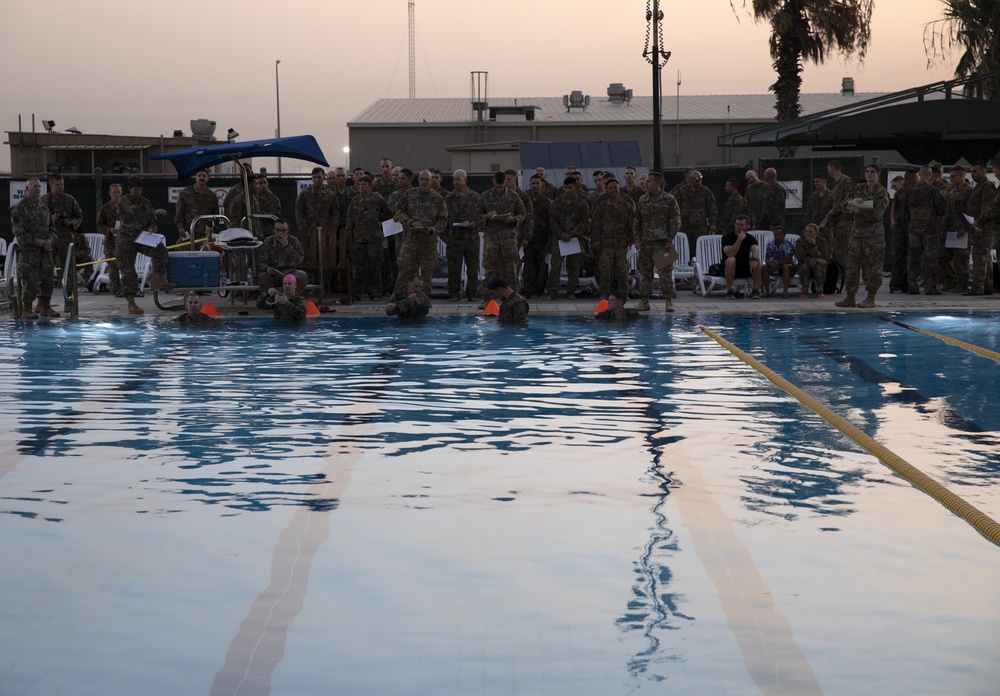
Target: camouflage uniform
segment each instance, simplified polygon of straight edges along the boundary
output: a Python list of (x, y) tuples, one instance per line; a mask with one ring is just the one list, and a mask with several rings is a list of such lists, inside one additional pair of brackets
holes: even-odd
[[(51, 215), (56, 215), (60, 216), (59, 222), (54, 223), (53, 227), (57, 236), (57, 241), (53, 246), (54, 265), (61, 268), (66, 260), (66, 252), (71, 242), (78, 245), (75, 251), (76, 261), (80, 263), (92, 262), (93, 259), (89, 252), (89, 245), (84, 237), (79, 232), (82, 222), (83, 215), (81, 207), (74, 197), (65, 193), (57, 198), (53, 194), (49, 193), (41, 196), (41, 200), (47, 207)], [(92, 273), (92, 268), (87, 266), (86, 278)], [(81, 246), (86, 250), (81, 256)]]
[(257, 264), (259, 271), (257, 279), (262, 294), (272, 287), (279, 287), (280, 281), (272, 274), (265, 271), (269, 267), (280, 272), (282, 278), (289, 273), (295, 273), (298, 265), (304, 259), (304, 252), (301, 242), (296, 238), (290, 235), (288, 237), (288, 244), (283, 247), (279, 243), (276, 235), (272, 234), (263, 242), (257, 253)]
[(393, 293), (389, 300), (390, 304), (386, 309), (386, 314), (390, 316), (395, 316), (400, 319), (425, 317), (429, 312), (431, 305), (429, 296), (425, 292), (416, 293), (413, 298), (406, 296), (406, 290), (403, 288)]
[(905, 186), (896, 191), (892, 204), (892, 214), (890, 218), (894, 223), (891, 232), (891, 261), (890, 292), (896, 291), (905, 292), (908, 286), (907, 273), (907, 247), (908, 239), (907, 226), (908, 214), (906, 204), (906, 195), (909, 187)]
[[(477, 209), (480, 197), (475, 191), (468, 189), (463, 195), (454, 190), (446, 195), (445, 200), (448, 212), (448, 225), (446, 235), (447, 247), (446, 251), (448, 274), (448, 293), (450, 297), (457, 298), (460, 292), (463, 261), (466, 267), (466, 296), (470, 301), (478, 295), (479, 285), (480, 247), (481, 240), (478, 228)], [(455, 227), (456, 223), (473, 223), (468, 227)]]
[[(969, 280), (969, 262), (970, 250), (967, 244), (965, 249), (944, 247), (946, 235), (942, 235), (940, 249), (940, 280), (943, 290), (956, 289), (965, 293)], [(946, 196), (948, 204), (946, 216), (946, 231), (964, 232), (969, 240), (974, 227), (963, 217), (970, 212), (970, 200), (974, 190), (966, 181), (963, 185), (949, 188)]]
[[(252, 198), (253, 212), (256, 214), (273, 215), (276, 219), (281, 217), (281, 203), (277, 195), (268, 190), (265, 194), (257, 194)], [(263, 241), (273, 234), (274, 219), (258, 219), (253, 221), (252, 229), (254, 236)]]
[[(437, 245), (439, 236), (446, 230), (448, 222), (447, 208), (442, 196), (431, 190), (425, 193), (418, 188), (412, 188), (402, 196), (396, 208), (394, 218), (403, 225), (403, 242), (397, 261), (399, 271), (394, 289), (394, 294), (403, 291), (407, 282), (419, 267), (425, 288), (429, 292), (432, 285), (432, 280), (438, 257)], [(416, 222), (424, 225), (425, 229), (415, 230), (411, 228), (411, 224)]]
[(500, 304), (498, 319), (498, 324), (503, 325), (523, 325), (526, 321), (529, 310), (529, 306), (526, 300), (516, 292), (512, 292), (510, 296), (503, 300)]
[(765, 184), (762, 197), (762, 207), (760, 220), (757, 229), (770, 230), (776, 226), (783, 226), (785, 217), (786, 191), (780, 183), (776, 182), (772, 184)]
[(599, 273), (600, 293), (602, 297), (608, 297), (613, 289), (628, 292), (628, 264), (626, 256), (629, 248), (634, 242), (634, 208), (627, 201), (627, 197), (622, 196), (615, 205), (606, 197), (593, 211), (591, 235), (593, 245), (599, 252)]
[(708, 233), (708, 227), (717, 226), (718, 220), (718, 210), (715, 195), (703, 184), (699, 186), (689, 186), (684, 193), (683, 201), (679, 203), (681, 211), (681, 231), (686, 232), (691, 246), (694, 247), (698, 238)]
[[(242, 182), (239, 182), (227, 191), (223, 205), (225, 215), (229, 220), (232, 226), (239, 226), (244, 212), (245, 204), (244, 186)], [(236, 215), (240, 215), (239, 219)]]
[[(583, 243), (589, 236), (591, 217), (585, 202), (578, 197), (571, 202), (564, 195), (551, 203), (549, 216), (550, 242), (549, 250), (550, 258), (547, 292), (549, 296), (554, 297), (558, 294), (563, 256), (559, 249), (560, 234), (568, 234), (570, 238), (578, 238), (583, 249)], [(583, 253), (565, 257), (568, 277), (567, 294), (572, 297), (577, 291)]]
[(595, 321), (606, 322), (626, 323), (641, 316), (639, 312), (633, 308), (623, 308), (623, 312), (620, 316), (616, 316), (612, 309), (609, 308), (599, 313), (594, 316)]
[[(984, 207), (981, 217), (977, 222), (983, 227), (983, 233), (987, 238), (992, 240), (993, 246), (998, 252), (998, 258), (1000, 258), (1000, 222), (1000, 188), (998, 188), (990, 205)], [(984, 292), (990, 293), (994, 291), (992, 269), (987, 264), (986, 273), (986, 277), (984, 281)]]
[(723, 209), (723, 213), (717, 229), (720, 234), (726, 234), (735, 231), (735, 221), (738, 216), (747, 214), (747, 201), (737, 192), (735, 192), (727, 198)]
[(845, 275), (845, 289), (848, 296), (855, 295), (859, 286), (861, 274), (865, 279), (868, 295), (874, 295), (881, 286), (885, 243), (883, 220), (890, 201), (886, 189), (877, 183), (871, 190), (866, 182), (862, 182), (853, 189), (849, 199), (859, 198), (865, 201), (872, 201), (873, 205), (872, 209), (862, 209), (853, 214), (852, 226)]
[(747, 207), (750, 223), (749, 229), (761, 229), (759, 222), (762, 216), (763, 208), (763, 196), (765, 183), (760, 181), (756, 184), (748, 184), (744, 195)]
[(206, 233), (207, 221), (200, 221), (194, 230), (190, 227), (195, 218), (204, 215), (213, 215), (218, 214), (219, 208), (218, 198), (214, 191), (206, 187), (204, 191), (200, 191), (194, 185), (184, 188), (180, 193), (175, 207), (174, 226), (182, 226), (197, 239)]
[(38, 244), (46, 240), (52, 241), (53, 247), (58, 239), (48, 208), (42, 198), (33, 201), (25, 197), (11, 209), (11, 221), (14, 238), (18, 245), (17, 271), (20, 287), (20, 298), (25, 312), (30, 314), (32, 305), (36, 297), (51, 300), (54, 284), (53, 252), (42, 249)]
[(974, 229), (970, 234), (970, 254), (972, 266), (971, 277), (971, 294), (979, 294), (992, 292), (992, 270), (990, 262), (990, 252), (993, 246), (992, 230), (984, 225), (980, 220), (992, 207), (997, 188), (988, 180), (984, 180), (983, 183), (977, 184), (969, 200), (969, 213), (983, 229), (981, 232)]
[(101, 258), (109, 259), (107, 263), (108, 274), (110, 279), (111, 291), (117, 295), (121, 294), (122, 288), (119, 267), (115, 255), (116, 238), (114, 232), (116, 222), (123, 220), (124, 212), (121, 202), (117, 208), (109, 201), (102, 206), (97, 215), (97, 230), (104, 235), (104, 245), (100, 255)]
[(270, 302), (273, 298), (266, 292), (261, 292), (257, 302), (257, 308), (262, 310), (270, 308), (273, 309), (275, 320), (284, 321), (300, 321), (306, 319), (307, 307), (306, 301), (299, 293), (292, 297), (287, 304), (282, 304), (274, 301), (273, 306)]
[(642, 189), (637, 186), (633, 186), (633, 188), (629, 189), (626, 187), (621, 187), (621, 193), (629, 197), (633, 204), (637, 204), (642, 195), (646, 193)]
[(541, 195), (536, 199), (532, 199), (533, 218), (533, 232), (531, 240), (524, 250), (522, 277), (522, 287), (527, 297), (543, 294), (547, 278), (546, 256), (550, 246), (549, 217), (552, 200), (545, 195)]
[[(403, 233), (387, 237), (383, 245), (384, 252), (382, 273), (384, 293), (389, 295), (393, 293), (398, 272), (398, 254), (401, 249), (403, 240)], [(386, 198), (390, 210), (394, 215), (405, 191), (397, 186)]]
[(381, 175), (374, 178), (373, 185), (373, 192), (381, 195), (388, 201), (393, 192), (399, 188), (395, 179), (385, 180)]
[(186, 311), (175, 319), (176, 322), (182, 324), (209, 324), (214, 323), (215, 318), (208, 315), (203, 313), (199, 313), (196, 318), (193, 319), (189, 317)]
[[(680, 211), (677, 202), (670, 194), (662, 192), (654, 197), (647, 193), (640, 198), (634, 222), (634, 237), (641, 246), (638, 253), (637, 265), (640, 276), (640, 298), (647, 301), (651, 295), (654, 264), (651, 256), (668, 242), (673, 243), (680, 226)], [(660, 272), (660, 285), (664, 298), (671, 300), (675, 294), (672, 273), (672, 264)]]
[(530, 241), (533, 236), (533, 224), (534, 220), (533, 213), (533, 204), (529, 194), (520, 189), (515, 188), (514, 191), (521, 200), (525, 210), (525, 216), (518, 226), (518, 241), (522, 242), (526, 240)]
[(168, 257), (166, 248), (162, 243), (154, 247), (137, 243), (136, 238), (144, 231), (156, 232), (157, 226), (155, 211), (150, 201), (144, 197), (134, 198), (129, 195), (121, 198), (121, 205), (124, 211), (122, 226), (117, 236), (116, 247), (116, 254), (122, 279), (122, 293), (125, 298), (134, 298), (141, 289), (138, 285), (138, 277), (135, 267), (136, 256), (140, 252), (151, 258), (154, 274), (166, 276)]
[(907, 193), (907, 289), (910, 294), (918, 294), (918, 279), (922, 278), (925, 291), (936, 291), (938, 267), (939, 243), (943, 217), (946, 212), (947, 204), (945, 199), (937, 188), (928, 183), (921, 182), (910, 187)]
[[(325, 189), (316, 190), (312, 185), (299, 193), (295, 205), (295, 217), (299, 238), (302, 242), (305, 255), (303, 265), (311, 269), (318, 268), (320, 250), (317, 229), (323, 229), (324, 245), (329, 250), (331, 237), (336, 244), (336, 231), (339, 227), (339, 212), (333, 194)], [(324, 262), (329, 255), (324, 254)]]
[(815, 282), (817, 294), (824, 292), (824, 286), (826, 281), (827, 265), (818, 263), (821, 261), (827, 261), (830, 256), (828, 240), (818, 236), (815, 244), (810, 244), (804, 236), (798, 239), (795, 245), (795, 257), (798, 262), (797, 269), (800, 281), (800, 286), (803, 293), (809, 293), (810, 283)]
[(355, 291), (358, 295), (367, 294), (372, 298), (382, 295), (382, 282), (381, 273), (384, 236), (382, 230), (382, 222), (392, 218), (392, 214), (385, 199), (379, 194), (373, 192), (367, 200), (361, 195), (356, 196), (350, 203), (345, 216), (347, 233), (350, 235), (355, 287)]
[[(494, 278), (501, 276), (516, 293), (518, 289), (518, 259), (519, 240), (526, 230), (530, 240), (531, 231), (522, 225), (527, 213), (520, 196), (514, 191), (507, 189), (498, 194), (496, 189), (492, 188), (481, 195), (477, 208), (477, 214), (480, 225), (485, 229), (483, 259), (484, 273), (482, 296), (484, 300), (493, 299), (493, 292), (487, 288)], [(499, 218), (511, 214), (514, 218), (514, 223), (509, 223)], [(498, 216), (494, 219), (489, 219), (494, 212)]]
[(833, 201), (831, 205), (829, 223), (832, 228), (833, 245), (831, 249), (834, 261), (846, 267), (847, 256), (852, 226), (852, 218), (846, 207), (854, 187), (854, 180), (843, 174), (840, 179), (835, 185), (832, 191)]
[(828, 250), (832, 250), (834, 241), (832, 217), (827, 219), (831, 212), (834, 200), (833, 191), (829, 189), (821, 191), (813, 191), (808, 198), (805, 211), (804, 225), (811, 223), (816, 224), (819, 228), (819, 236), (826, 240)]

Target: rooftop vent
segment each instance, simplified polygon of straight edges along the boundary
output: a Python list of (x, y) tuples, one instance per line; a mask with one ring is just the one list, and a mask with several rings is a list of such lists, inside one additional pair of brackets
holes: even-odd
[(842, 96), (854, 96), (855, 92), (855, 83), (853, 77), (844, 77), (842, 80), (842, 85), (841, 92)]
[(612, 104), (627, 105), (631, 100), (633, 95), (633, 91), (624, 87), (623, 83), (611, 83), (607, 89), (608, 101)]
[(568, 113), (583, 113), (590, 104), (590, 95), (585, 95), (580, 91), (572, 91), (570, 95), (563, 95), (563, 104)]
[(539, 107), (533, 106), (496, 106), (490, 105), (488, 107), (490, 114), (490, 119), (497, 122), (518, 122), (533, 121), (535, 117), (535, 110)]

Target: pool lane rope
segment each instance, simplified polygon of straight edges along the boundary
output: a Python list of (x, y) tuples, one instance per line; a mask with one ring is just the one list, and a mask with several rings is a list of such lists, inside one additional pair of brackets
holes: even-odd
[(752, 367), (774, 384), (795, 398), (801, 403), (818, 414), (832, 425), (913, 485), (933, 498), (976, 529), (981, 535), (1000, 547), (1000, 524), (987, 515), (910, 464), (810, 395), (776, 373), (765, 365), (706, 327), (698, 325), (699, 329), (745, 363)]
[(987, 358), (1000, 362), (1000, 353), (982, 347), (977, 345), (925, 330), (890, 318), (886, 316), (879, 316), (878, 318), (884, 321), (942, 341), (948, 344), (958, 347)]

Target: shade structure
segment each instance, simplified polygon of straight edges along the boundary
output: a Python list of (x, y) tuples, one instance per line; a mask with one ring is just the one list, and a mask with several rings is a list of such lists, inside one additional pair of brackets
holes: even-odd
[(304, 160), (323, 166), (330, 166), (315, 139), (312, 135), (302, 135), (251, 141), (235, 142), (189, 148), (182, 150), (149, 156), (149, 160), (169, 160), (174, 166), (180, 179), (187, 179), (200, 170), (225, 162), (244, 158), (263, 157), (281, 157)]

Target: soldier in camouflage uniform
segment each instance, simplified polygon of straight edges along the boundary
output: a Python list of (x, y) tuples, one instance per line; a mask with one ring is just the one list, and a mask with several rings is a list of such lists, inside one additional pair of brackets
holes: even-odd
[(142, 179), (133, 175), (127, 179), (130, 195), (122, 198), (122, 206), (124, 210), (122, 225), (117, 235), (116, 254), (122, 277), (122, 292), (128, 304), (128, 313), (133, 314), (144, 314), (143, 310), (135, 303), (135, 296), (139, 293), (138, 277), (135, 267), (136, 254), (141, 253), (151, 258), (153, 267), (153, 289), (158, 291), (172, 289), (177, 286), (166, 279), (168, 255), (163, 242), (154, 247), (137, 243), (136, 239), (144, 231), (157, 232), (156, 212), (150, 201), (142, 196)]
[(277, 287), (281, 283), (284, 276), (290, 273), (297, 275), (303, 272), (295, 270), (304, 258), (304, 251), (301, 242), (295, 237), (290, 235), (290, 228), (287, 220), (280, 218), (274, 223), (273, 234), (267, 238), (257, 252), (257, 265), (259, 270), (257, 280), (260, 290), (262, 294), (271, 288)]
[(397, 260), (399, 271), (394, 290), (394, 294), (403, 290), (411, 277), (419, 267), (423, 280), (423, 287), (430, 289), (438, 257), (438, 237), (446, 230), (448, 222), (447, 208), (443, 197), (431, 189), (432, 179), (430, 170), (421, 170), (418, 179), (418, 188), (408, 190), (401, 198), (395, 210), (394, 217), (404, 228), (402, 247)]
[(305, 320), (307, 313), (307, 304), (304, 298), (298, 292), (300, 277), (290, 273), (283, 277), (281, 291), (273, 287), (260, 294), (257, 303), (257, 309), (273, 309), (274, 320), (295, 322)]
[(219, 210), (218, 196), (208, 187), (209, 177), (207, 171), (201, 170), (195, 174), (195, 184), (184, 189), (179, 194), (175, 209), (174, 221), (177, 227), (179, 240), (183, 241), (189, 238), (189, 234), (193, 234), (195, 238), (200, 238), (205, 235), (208, 226), (206, 221), (200, 221), (193, 231), (191, 225), (195, 218), (205, 215), (217, 215)]
[(512, 288), (517, 288), (518, 250), (521, 246), (521, 234), (530, 234), (530, 230), (521, 226), (527, 214), (520, 196), (506, 186), (507, 176), (502, 172), (496, 172), (492, 188), (481, 195), (477, 208), (477, 218), (484, 231), (484, 247), (483, 256), (484, 276), (481, 309), (494, 296), (488, 286), (496, 276), (503, 278), (509, 282)]
[(735, 231), (735, 219), (741, 215), (747, 215), (747, 205), (745, 199), (739, 194), (739, 182), (734, 177), (726, 180), (725, 187), (726, 199), (718, 227), (718, 231), (724, 234)]
[(826, 280), (826, 273), (830, 251), (827, 240), (819, 236), (819, 228), (817, 224), (810, 222), (805, 226), (802, 237), (795, 243), (795, 257), (798, 262), (797, 269), (800, 281), (801, 299), (807, 299), (810, 285), (814, 282), (818, 299), (824, 299), (824, 288)]
[[(75, 244), (75, 256), (77, 263), (88, 263), (93, 261), (87, 240), (79, 231), (82, 225), (83, 217), (82, 209), (74, 197), (65, 193), (65, 181), (59, 173), (54, 173), (48, 176), (50, 192), (41, 197), (42, 202), (48, 207), (57, 237), (57, 241), (53, 249), (54, 263), (55, 267), (62, 267), (66, 261), (66, 252), (71, 242)], [(92, 266), (86, 266), (83, 272), (85, 282), (89, 282), (90, 275), (94, 272)], [(40, 313), (36, 307), (36, 313)]]
[[(419, 319), (425, 317), (429, 312), (431, 305), (430, 299), (424, 290), (423, 280), (420, 274), (413, 274), (407, 279), (402, 288), (394, 292), (385, 308), (386, 315), (394, 316), (398, 319)], [(429, 177), (428, 180), (428, 192), (435, 193), (429, 189)]]
[[(956, 166), (951, 169), (946, 196), (948, 207), (945, 224), (946, 231), (954, 231), (963, 236), (971, 238), (974, 228), (965, 217), (969, 212), (973, 190), (966, 179), (964, 167)], [(942, 236), (939, 252), (941, 289), (945, 292), (953, 291), (966, 292), (968, 288), (969, 274), (969, 247), (962, 249), (944, 247), (946, 234)]]
[(448, 279), (448, 290), (450, 302), (459, 302), (463, 261), (466, 268), (466, 297), (470, 302), (477, 297), (479, 289), (480, 237), (478, 229), (477, 209), (480, 195), (468, 188), (466, 170), (458, 169), (453, 174), (454, 190), (445, 197), (448, 213), (448, 225), (446, 234)]
[[(347, 229), (347, 217), (348, 209), (355, 196), (360, 194), (360, 190), (356, 190), (352, 187), (347, 187), (347, 172), (345, 168), (341, 167), (336, 168), (327, 173), (327, 191), (333, 194), (338, 212), (338, 218), (340, 229)], [(387, 202), (387, 197), (382, 198)]]
[(832, 228), (833, 246), (832, 245), (833, 259), (842, 266), (846, 266), (847, 254), (852, 226), (852, 217), (847, 208), (847, 201), (850, 200), (854, 185), (853, 179), (842, 172), (841, 162), (835, 160), (828, 164), (828, 173), (835, 183), (832, 193), (833, 201), (831, 205), (829, 216), (829, 224)]
[(715, 234), (717, 230), (718, 210), (715, 196), (702, 182), (702, 174), (695, 170), (690, 173), (690, 182), (683, 195), (683, 200), (679, 202), (681, 210), (681, 230), (687, 234), (690, 243), (693, 248), (698, 238), (707, 234)]
[(762, 208), (759, 223), (759, 229), (770, 230), (774, 227), (784, 225), (786, 198), (786, 192), (784, 188), (777, 180), (777, 173), (775, 169), (770, 168), (764, 171), (765, 183), (762, 196)]
[[(875, 297), (881, 284), (885, 243), (883, 220), (889, 205), (888, 191), (878, 183), (880, 171), (877, 165), (870, 164), (865, 167), (865, 182), (856, 185), (848, 202), (848, 210), (853, 214), (853, 218), (845, 277), (846, 297), (834, 304), (841, 307), (875, 307)], [(867, 298), (856, 304), (855, 298), (862, 273), (865, 279)], [(864, 206), (865, 201), (871, 201), (871, 207)]]
[[(398, 275), (398, 254), (401, 249), (404, 236), (400, 233), (387, 238), (384, 247), (383, 274), (383, 289), (387, 295), (392, 295)], [(394, 215), (403, 195), (412, 187), (413, 173), (409, 168), (398, 168), (396, 175), (396, 187), (387, 198), (390, 210)]]
[(832, 251), (834, 241), (832, 224), (828, 218), (833, 204), (833, 193), (828, 188), (826, 175), (818, 175), (813, 178), (814, 189), (807, 201), (805, 211), (805, 224), (811, 223), (816, 225), (819, 231), (819, 236), (827, 241), (826, 247)]
[(747, 187), (744, 195), (747, 206), (747, 212), (751, 229), (760, 229), (758, 223), (761, 218), (763, 207), (763, 195), (765, 184), (760, 180), (756, 171), (751, 170), (746, 172)]
[(109, 186), (109, 193), (111, 200), (103, 205), (97, 214), (97, 230), (104, 235), (104, 244), (101, 254), (101, 258), (107, 258), (107, 268), (112, 292), (118, 297), (122, 297), (122, 288), (119, 267), (115, 257), (115, 232), (124, 216), (124, 211), (121, 205), (122, 193), (122, 186), (116, 183)]
[(391, 159), (383, 158), (380, 162), (380, 176), (376, 177), (373, 182), (373, 192), (379, 194), (388, 202), (389, 198), (394, 190), (398, 187), (397, 181), (394, 175), (394, 170)]
[(992, 290), (992, 269), (990, 263), (990, 252), (993, 246), (992, 234), (981, 222), (982, 216), (991, 209), (997, 189), (987, 177), (985, 165), (981, 162), (972, 164), (971, 173), (975, 186), (968, 202), (968, 214), (976, 220), (970, 233), (970, 255), (972, 267), (969, 290), (964, 294), (971, 295), (991, 294)]
[(549, 222), (550, 209), (552, 200), (544, 191), (544, 180), (539, 174), (531, 176), (529, 194), (531, 198), (533, 214), (532, 237), (524, 251), (522, 277), (522, 286), (525, 298), (544, 294), (548, 271), (546, 259), (550, 245)]
[(265, 218), (254, 219), (252, 229), (254, 234), (258, 239), (263, 240), (272, 235), (275, 220), (281, 217), (281, 202), (277, 195), (269, 190), (269, 181), (266, 175), (262, 174), (257, 176), (257, 191), (252, 200), (254, 214), (269, 215), (274, 216), (275, 219)]
[(384, 236), (382, 230), (382, 222), (392, 218), (392, 214), (385, 199), (379, 194), (372, 192), (372, 178), (365, 174), (359, 184), (360, 193), (351, 202), (346, 213), (347, 232), (350, 236), (355, 284), (355, 290), (358, 295), (367, 294), (371, 300), (382, 296), (382, 283), (381, 274)]
[[(504, 171), (505, 177), (505, 186), (518, 195), (525, 209), (525, 217), (519, 224), (517, 228), (518, 234), (518, 241), (522, 249), (526, 247), (528, 242), (533, 236), (533, 211), (532, 202), (528, 193), (518, 187), (518, 175), (516, 171), (512, 169), (508, 169)], [(512, 287), (517, 287), (516, 276)]]
[(947, 207), (946, 200), (937, 188), (931, 184), (932, 172), (930, 166), (923, 166), (918, 172), (918, 182), (907, 191), (907, 290), (909, 294), (919, 294), (918, 278), (923, 280), (925, 294), (933, 295), (941, 294), (937, 287), (939, 240)]
[(637, 203), (639, 199), (645, 192), (643, 189), (636, 185), (636, 168), (630, 166), (625, 168), (624, 173), (625, 187), (621, 189), (622, 194), (628, 196), (633, 203)]
[(495, 296), (501, 299), (497, 321), (498, 325), (524, 325), (529, 311), (529, 305), (525, 299), (511, 288), (505, 279), (497, 277), (493, 279), (489, 288)]
[[(654, 264), (652, 256), (659, 248), (669, 253), (673, 248), (673, 243), (680, 226), (680, 209), (673, 196), (662, 191), (663, 179), (659, 172), (649, 172), (646, 185), (647, 193), (639, 199), (634, 225), (635, 244), (638, 252), (637, 265), (640, 276), (640, 302), (635, 309), (639, 311), (650, 311), (649, 300), (651, 294)], [(666, 311), (673, 311), (672, 299), (675, 295), (671, 264), (659, 272), (661, 290), (666, 301)]]
[[(295, 216), (299, 239), (302, 243), (305, 254), (303, 265), (311, 269), (318, 269), (320, 250), (317, 230), (322, 229), (324, 240), (334, 236), (339, 226), (339, 212), (333, 194), (324, 188), (325, 171), (320, 167), (315, 167), (311, 173), (312, 186), (301, 191), (296, 199)], [(329, 243), (325, 241), (324, 246), (329, 248)]]
[[(568, 242), (574, 238), (578, 239), (582, 249), (589, 236), (591, 218), (586, 203), (578, 194), (576, 177), (567, 177), (564, 182), (563, 193), (551, 203), (549, 215), (550, 260), (547, 289), (547, 299), (556, 299), (560, 284), (561, 267), (563, 258), (559, 246), (559, 241)], [(567, 295), (572, 298), (577, 290), (582, 262), (583, 253), (566, 256), (567, 277)]]
[(51, 308), (51, 297), (53, 290), (54, 268), (52, 251), (57, 240), (53, 219), (46, 204), (42, 202), (40, 195), (41, 184), (37, 176), (27, 180), (25, 197), (11, 209), (11, 221), (14, 238), (18, 245), (17, 269), (19, 284), (19, 298), (21, 305), (21, 319), (37, 319), (39, 315), (32, 310), (32, 303), (38, 298), (42, 316), (53, 317), (60, 315)]
[(618, 182), (612, 178), (606, 185), (607, 196), (593, 209), (592, 218), (591, 237), (595, 253), (599, 260), (600, 295), (606, 299), (613, 290), (628, 291), (628, 269), (627, 252), (634, 242), (634, 206), (630, 204), (622, 194)]

